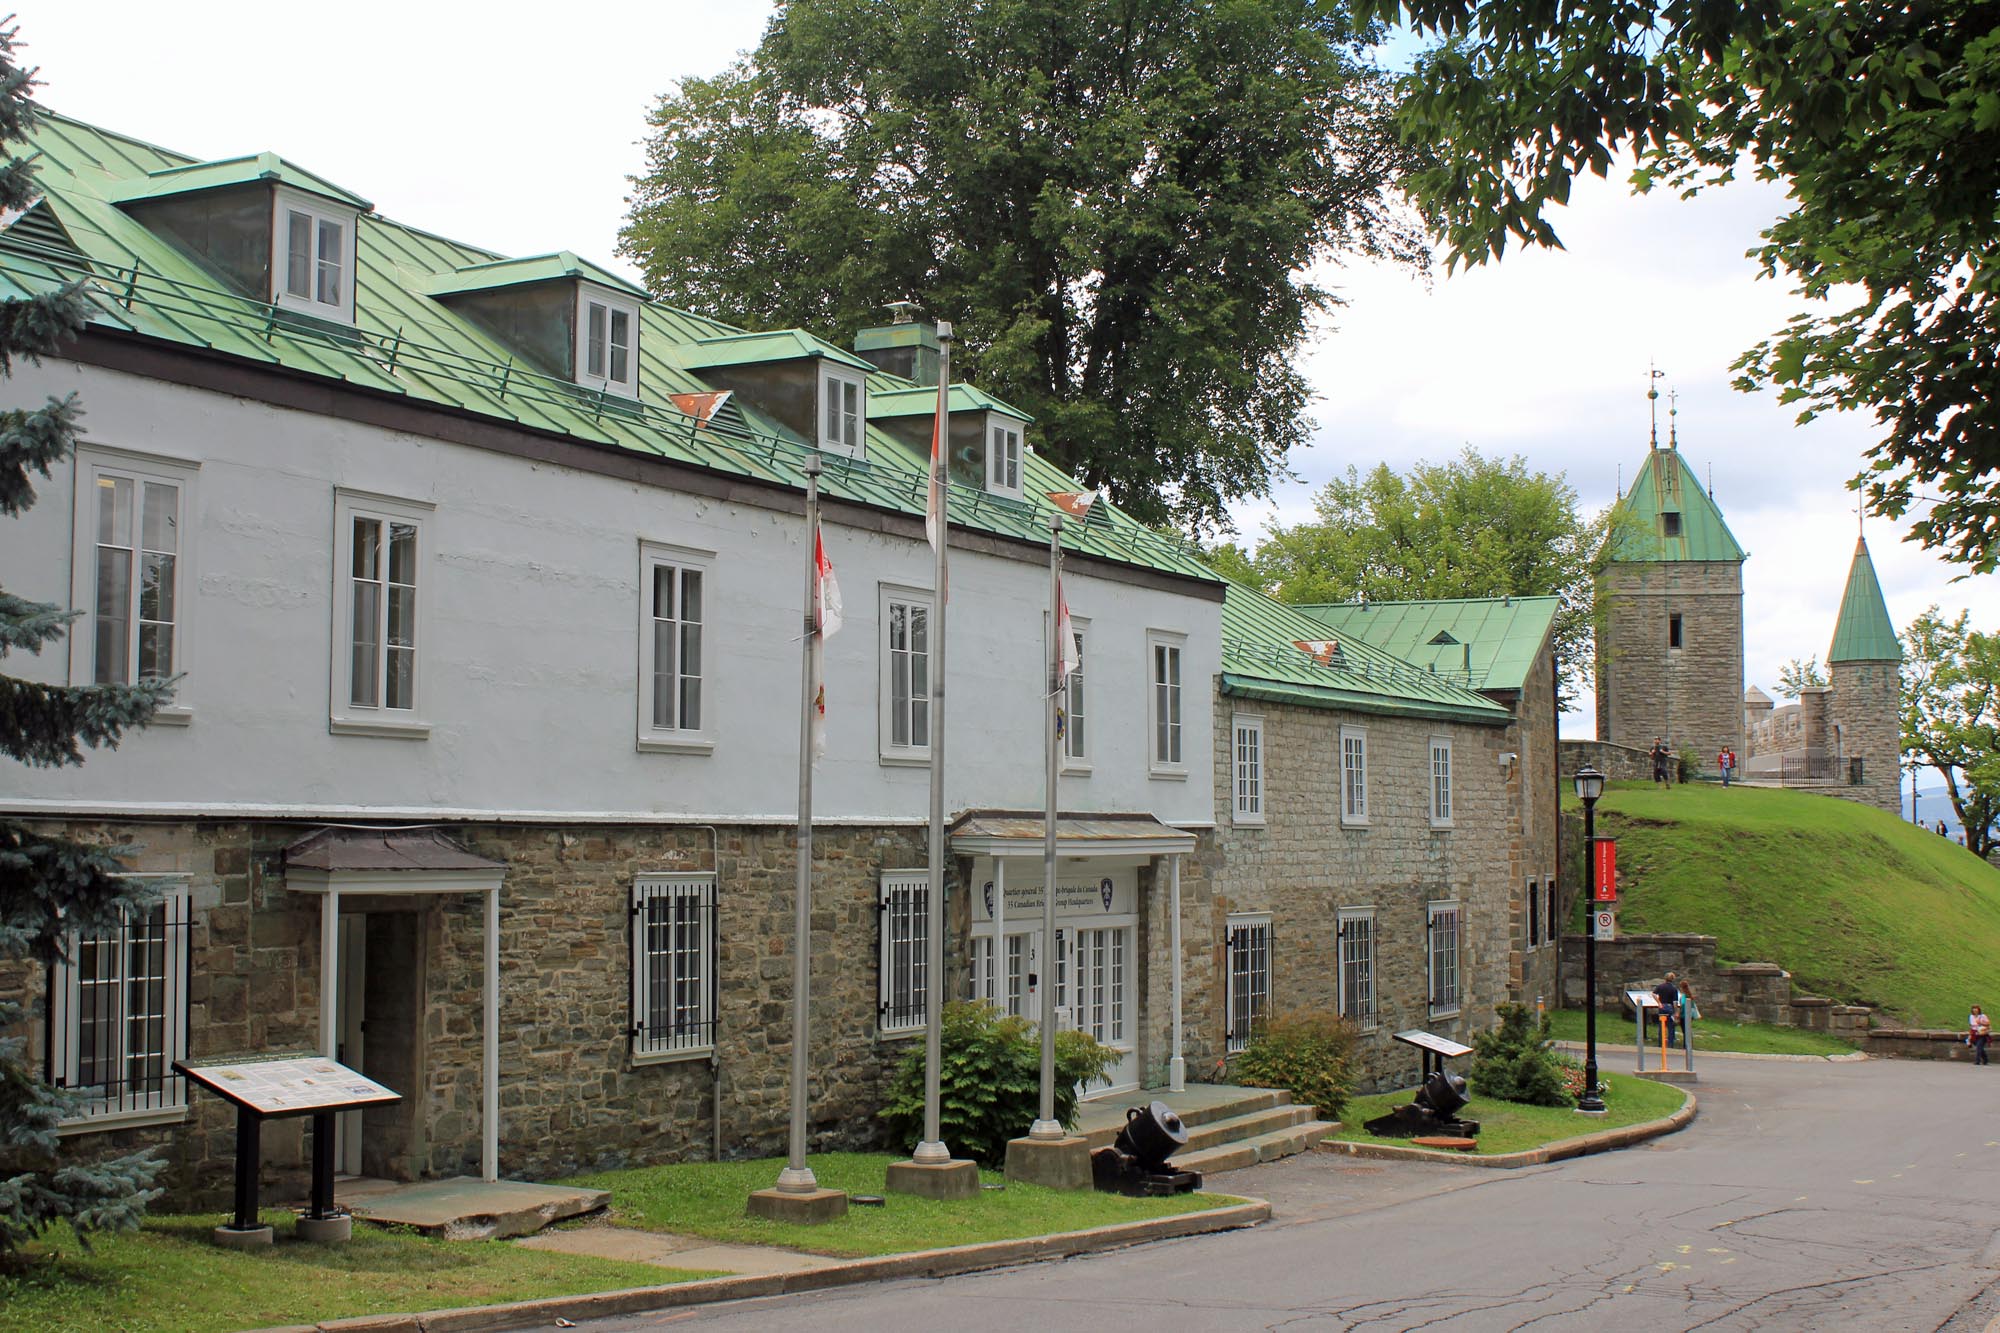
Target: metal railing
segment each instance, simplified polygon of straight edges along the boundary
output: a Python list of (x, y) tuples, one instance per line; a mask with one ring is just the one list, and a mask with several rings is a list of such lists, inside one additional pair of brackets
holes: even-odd
[(48, 971), (47, 1082), (77, 1098), (66, 1118), (72, 1120), (183, 1107), (187, 1101), (187, 1080), (171, 1067), (186, 1056), (191, 924), (186, 894), (166, 896), (142, 917), (108, 936), (70, 941), (71, 958), (53, 964)]

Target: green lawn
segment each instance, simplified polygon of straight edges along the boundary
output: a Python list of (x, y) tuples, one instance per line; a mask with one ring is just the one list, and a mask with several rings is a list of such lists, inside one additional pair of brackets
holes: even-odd
[(36, 1333), (207, 1333), (364, 1315), (422, 1311), (665, 1284), (714, 1274), (535, 1250), (503, 1242), (442, 1241), (357, 1223), (347, 1244), (314, 1245), (292, 1239), (291, 1214), (266, 1211), (263, 1220), (278, 1229), (277, 1243), (265, 1252), (230, 1251), (214, 1245), (210, 1234), (226, 1215), (154, 1216), (138, 1234), (93, 1238), (91, 1253), (84, 1254), (66, 1229), (53, 1230), (17, 1260), (0, 1261), (0, 1329)]
[(1971, 1004), (2000, 1005), (1991, 959), (2000, 948), (2000, 871), (1946, 840), (1877, 809), (1803, 792), (1693, 784), (1658, 789), (1651, 784), (1612, 783), (1598, 807), (1597, 832), (1617, 837), (1621, 886), (1620, 931), (1699, 932), (1717, 937), (1719, 957), (1734, 962), (1769, 961), (1789, 969), (1800, 992), (1880, 1006), (1895, 1018), (1928, 1026), (1957, 1027)]
[[(1678, 1087), (1629, 1076), (1604, 1075), (1600, 1070), (1600, 1082), (1607, 1110), (1603, 1116), (1584, 1116), (1569, 1108), (1528, 1106), (1479, 1097), (1475, 1088), (1465, 1115), (1480, 1122), (1477, 1155), (1493, 1155), (1523, 1151), (1602, 1130), (1662, 1119), (1678, 1110), (1686, 1098)], [(1331, 1137), (1361, 1143), (1394, 1144), (1405, 1141), (1375, 1137), (1362, 1128), (1364, 1122), (1410, 1100), (1415, 1088), (1398, 1092), (1357, 1098), (1350, 1102), (1342, 1117), (1343, 1129)]]
[[(599, 1173), (575, 1178), (573, 1183), (611, 1191), (613, 1220), (622, 1225), (742, 1243), (770, 1244), (838, 1256), (871, 1256), (1056, 1233), (1217, 1207), (1239, 1201), (1230, 1196), (1199, 1194), (1141, 1200), (1090, 1191), (1062, 1191), (1015, 1183), (960, 1201), (929, 1201), (891, 1193), (883, 1206), (851, 1206), (845, 1219), (817, 1225), (786, 1224), (745, 1215), (749, 1192), (773, 1185), (783, 1162), (773, 1159), (719, 1164), (693, 1163)], [(860, 1194), (883, 1195), (887, 1164), (898, 1159), (888, 1154), (837, 1153), (812, 1156), (809, 1163), (821, 1185)], [(983, 1172), (986, 1183), (1003, 1183), (1000, 1173)]]
[[(1762, 1024), (1703, 1018), (1694, 1023), (1696, 1052), (1709, 1051), (1827, 1056), (1853, 1053), (1854, 1045), (1837, 1037), (1807, 1030)], [(1598, 1015), (1597, 1034), (1600, 1043), (1632, 1044), (1636, 1031), (1631, 1019), (1602, 1012)], [(1550, 1013), (1552, 1035), (1559, 1040), (1579, 1042), (1585, 1041), (1585, 1016), (1581, 1010), (1563, 1010)], [(1649, 1046), (1657, 1047), (1657, 1026), (1648, 1034)], [(1678, 1060), (1678, 1053), (1670, 1049), (1669, 1055)]]

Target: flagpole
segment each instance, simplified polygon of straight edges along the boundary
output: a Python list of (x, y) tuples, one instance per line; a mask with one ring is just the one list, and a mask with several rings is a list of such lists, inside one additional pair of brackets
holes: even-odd
[(941, 1011), (943, 999), (944, 871), (944, 774), (946, 645), (948, 517), (946, 461), (949, 454), (949, 397), (952, 330), (948, 322), (938, 321), (939, 391), (934, 425), (932, 486), (936, 494), (931, 660), (928, 884), (925, 959), (925, 1101), (923, 1138), (914, 1149), (911, 1160), (924, 1165), (947, 1163), (953, 1159), (941, 1133)]
[(1048, 664), (1045, 734), (1045, 775), (1044, 888), (1041, 975), (1040, 1113), (1028, 1132), (1031, 1140), (1061, 1140), (1067, 1135), (1055, 1112), (1055, 971), (1058, 947), (1056, 933), (1058, 785), (1058, 691), (1067, 685), (1061, 677), (1066, 654), (1056, 641), (1060, 631), (1060, 587), (1062, 515), (1051, 515)]
[(792, 1045), (789, 1152), (788, 1163), (778, 1178), (778, 1189), (794, 1194), (816, 1191), (817, 1181), (806, 1159), (806, 1141), (810, 975), (810, 902), (812, 847), (812, 719), (816, 710), (821, 644), (816, 607), (820, 461), (816, 454), (806, 459), (806, 563), (802, 694), (795, 900)]

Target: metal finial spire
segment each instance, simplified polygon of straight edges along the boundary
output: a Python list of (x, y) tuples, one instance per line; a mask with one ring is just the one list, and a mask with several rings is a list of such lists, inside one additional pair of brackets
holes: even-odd
[(1649, 446), (1654, 449), (1658, 449), (1657, 428), (1657, 401), (1660, 395), (1655, 382), (1665, 375), (1649, 358), (1649, 386), (1647, 395), (1649, 402)]
[(1677, 388), (1669, 391), (1667, 396), (1670, 403), (1670, 427), (1669, 448), (1677, 450), (1677, 406), (1678, 392)]

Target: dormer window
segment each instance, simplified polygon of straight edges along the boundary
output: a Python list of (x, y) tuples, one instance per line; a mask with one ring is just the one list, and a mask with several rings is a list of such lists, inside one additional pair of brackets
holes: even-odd
[(992, 419), (988, 428), (987, 469), (987, 489), (993, 493), (1020, 498), (1022, 493), (1023, 436), (1019, 423), (1005, 419)]
[(355, 259), (355, 214), (328, 207), (326, 202), (301, 193), (281, 189), (276, 192), (276, 221), (274, 234), (281, 261), (273, 265), (274, 289), (272, 300), (280, 306), (348, 323), (354, 322), (353, 277)]
[(866, 385), (862, 378), (823, 362), (820, 377), (821, 422), (819, 444), (821, 450), (858, 458), (865, 455)]
[(1681, 513), (1674, 511), (1663, 511), (1660, 516), (1662, 524), (1663, 536), (1670, 538), (1679, 538), (1682, 534)]
[(580, 292), (575, 377), (580, 384), (636, 398), (638, 394), (638, 340), (639, 318), (636, 304), (613, 298), (607, 293), (584, 286)]

